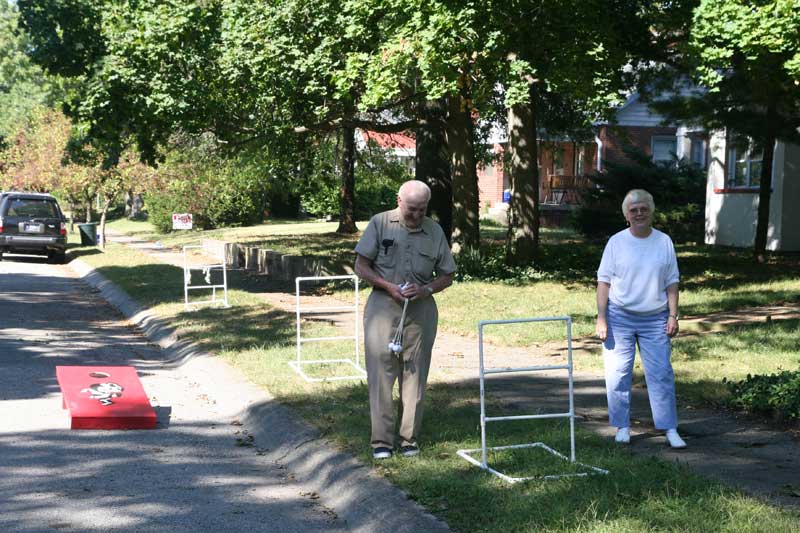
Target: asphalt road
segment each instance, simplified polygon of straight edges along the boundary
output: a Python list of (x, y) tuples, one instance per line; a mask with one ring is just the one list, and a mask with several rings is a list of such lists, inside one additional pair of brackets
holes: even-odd
[[(210, 395), (176, 366), (162, 362), (162, 352), (124, 322), (119, 314), (71, 272), (68, 266), (48, 265), (40, 258), (6, 255), (0, 266), (0, 529), (5, 531), (92, 530), (167, 531), (340, 531), (352, 529), (306, 485), (295, 480), (292, 472), (250, 442), (246, 429), (235, 419), (236, 413)], [(67, 412), (62, 410), (60, 393), (55, 377), (56, 365), (133, 365), (160, 419), (156, 430), (120, 431), (70, 430)]]

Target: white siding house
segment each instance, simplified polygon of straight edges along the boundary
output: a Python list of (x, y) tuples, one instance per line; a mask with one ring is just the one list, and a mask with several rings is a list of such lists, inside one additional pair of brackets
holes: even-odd
[[(715, 133), (710, 138), (708, 175), (706, 195), (706, 221), (705, 242), (711, 244), (739, 247), (750, 247), (754, 245), (759, 198), (758, 193), (758, 175), (761, 163), (760, 155), (732, 143), (723, 130)], [(774, 154), (767, 249), (773, 251), (800, 251), (800, 145), (777, 142)]]

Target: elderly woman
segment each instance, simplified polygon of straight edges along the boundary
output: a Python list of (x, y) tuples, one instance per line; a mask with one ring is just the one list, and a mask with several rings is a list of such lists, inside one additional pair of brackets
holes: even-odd
[(606, 245), (598, 271), (596, 335), (602, 340), (610, 425), (618, 428), (615, 439), (617, 443), (630, 444), (630, 403), (635, 350), (637, 343), (643, 365), (651, 409), (656, 429), (665, 430), (667, 443), (673, 448), (685, 448), (686, 444), (677, 432), (677, 414), (673, 371), (670, 360), (671, 352), (670, 338), (678, 332), (678, 292), (679, 273), (673, 244), (669, 236), (651, 226), (655, 207), (652, 196), (646, 190), (634, 189), (627, 193), (622, 204), (622, 210), (629, 227), (613, 235)]

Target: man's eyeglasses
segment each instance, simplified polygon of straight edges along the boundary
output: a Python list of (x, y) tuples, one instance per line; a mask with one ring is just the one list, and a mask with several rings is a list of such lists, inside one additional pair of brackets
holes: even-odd
[(642, 207), (630, 208), (629, 207), (628, 212), (631, 214), (646, 214), (650, 212), (650, 208), (645, 206)]

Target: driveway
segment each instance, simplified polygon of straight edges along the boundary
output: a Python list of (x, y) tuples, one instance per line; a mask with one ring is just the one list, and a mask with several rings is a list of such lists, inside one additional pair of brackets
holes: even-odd
[[(361, 522), (347, 521), (347, 513), (325, 504), (329, 500), (320, 485), (303, 480), (252, 436), (238, 403), (201, 385), (201, 376), (181, 365), (164, 360), (164, 353), (129, 326), (113, 308), (66, 266), (49, 265), (41, 258), (10, 256), (0, 263), (0, 497), (0, 529), (7, 531), (87, 530), (169, 531), (373, 531), (383, 529), (370, 521), (369, 507), (362, 511)], [(159, 420), (156, 430), (122, 431), (70, 430), (55, 377), (56, 365), (130, 365), (136, 367)]]

